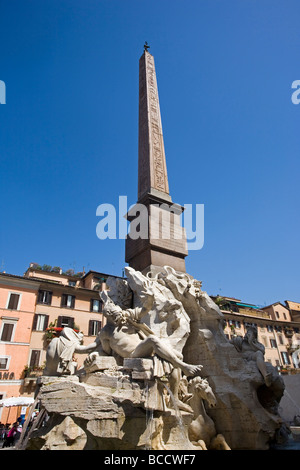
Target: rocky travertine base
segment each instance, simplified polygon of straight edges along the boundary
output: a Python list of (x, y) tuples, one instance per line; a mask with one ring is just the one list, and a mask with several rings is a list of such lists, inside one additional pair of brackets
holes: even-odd
[[(284, 391), (284, 384), (276, 369), (269, 363), (265, 364), (272, 376), (272, 383), (270, 387), (266, 386), (263, 378), (254, 361), (246, 361), (227, 340), (221, 328), (221, 324), (213, 302), (206, 293), (202, 293), (197, 306), (198, 310), (197, 314), (191, 315), (191, 332), (183, 352), (186, 361), (200, 362), (204, 365), (202, 374), (209, 377), (209, 382), (217, 398), (217, 407), (208, 411), (216, 426), (217, 432), (223, 434), (227, 442), (232, 449), (245, 449), (266, 450), (279, 432), (284, 434), (285, 426), (282, 418), (278, 413), (278, 406)], [(197, 309), (192, 307), (194, 300), (192, 296), (184, 300), (192, 303), (185, 308), (191, 313)]]
[[(284, 384), (282, 378), (271, 364), (266, 363), (268, 381), (259, 370), (255, 354), (248, 360), (225, 336), (223, 330), (223, 315), (215, 303), (201, 288), (201, 283), (187, 274), (176, 273), (172, 268), (167, 267), (152, 280), (130, 268), (126, 268), (127, 279), (114, 282), (108, 279), (110, 298), (106, 295), (108, 306), (120, 307), (124, 321), (131, 320), (140, 329), (146, 331), (180, 355), (186, 363), (203, 366), (201, 376), (206, 378), (214, 398), (213, 408), (207, 409), (208, 397), (199, 397), (206, 402), (202, 409), (197, 399), (200, 390), (194, 389), (193, 413), (172, 411), (167, 406), (164, 398), (165, 382), (155, 379), (169, 373), (165, 365), (161, 372), (158, 361), (147, 358), (124, 359), (122, 366), (118, 365), (113, 357), (108, 356), (100, 349), (94, 362), (90, 361), (93, 354), (85, 361), (90, 364), (78, 372), (76, 376), (54, 377), (42, 377), (40, 395), (42, 406), (50, 417), (45, 425), (32, 433), (27, 447), (33, 449), (141, 449), (145, 448), (175, 450), (195, 448), (188, 439), (188, 433), (192, 428), (203, 427), (211, 420), (217, 435), (222, 435), (230, 449), (268, 449), (271, 441), (284, 435), (286, 427), (278, 412), (279, 404), (284, 392)], [(154, 302), (137, 324), (135, 313), (143, 311), (140, 306), (149, 300), (153, 296)], [(199, 444), (202, 438), (200, 431), (189, 436), (193, 442)], [(121, 341), (131, 341), (125, 326), (121, 333)], [(105, 326), (101, 331), (108, 339), (115, 331)], [(134, 308), (122, 312), (134, 301)], [(188, 401), (188, 395), (183, 389), (183, 395)], [(145, 299), (145, 292), (151, 292)]]
[[(166, 404), (166, 389), (162, 381), (153, 380), (153, 359), (125, 359), (122, 367), (117, 365), (114, 357), (98, 356), (91, 365), (80, 370), (76, 376), (54, 377), (41, 377), (39, 395), (42, 407), (46, 411), (48, 418), (42, 427), (32, 433), (26, 448), (30, 450), (138, 450), (142, 449), (165, 450), (201, 450), (188, 440), (188, 428), (193, 419), (193, 414), (168, 408)], [(236, 378), (232, 370), (230, 378), (223, 375), (219, 377), (215, 376), (211, 378), (218, 391), (217, 406), (208, 412), (216, 424), (217, 432), (221, 427), (227, 441), (232, 449), (268, 449), (268, 440), (272, 439), (276, 428), (280, 429), (281, 421), (277, 414), (263, 408), (259, 399), (268, 405), (268, 389), (262, 385), (262, 379), (254, 364), (244, 363), (243, 373), (239, 373), (241, 364), (237, 364)], [(242, 395), (238, 394), (233, 382), (243, 380), (243, 386), (238, 389), (244, 389)], [(260, 389), (260, 397), (256, 396)]]
[(42, 406), (46, 411), (49, 417), (42, 427), (32, 433), (26, 449), (33, 450), (135, 450), (142, 449), (165, 450), (179, 449), (186, 450), (194, 448), (187, 438), (187, 429), (192, 419), (192, 415), (184, 412), (179, 415), (176, 410), (166, 409), (163, 397), (163, 390), (158, 390), (158, 385), (151, 375), (153, 364), (152, 359), (140, 359), (128, 360), (123, 367), (118, 367), (113, 357), (98, 357), (91, 366), (81, 371), (77, 376), (61, 377), (42, 377), (39, 394)]

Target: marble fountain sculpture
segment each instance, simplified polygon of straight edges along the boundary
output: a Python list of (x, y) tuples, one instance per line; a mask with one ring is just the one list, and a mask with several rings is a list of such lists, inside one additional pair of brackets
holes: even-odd
[[(218, 307), (201, 287), (201, 283), (189, 275), (176, 272), (173, 268), (165, 266), (155, 278), (150, 278), (129, 267), (125, 268), (126, 279), (107, 278), (109, 290), (100, 292), (107, 323), (92, 344), (83, 347), (81, 335), (68, 328), (64, 329), (61, 336), (52, 340), (48, 348), (45, 372), (40, 381), (38, 396), (47, 419), (42, 426), (32, 432), (26, 446), (27, 449), (48, 449), (143, 450), (268, 449), (270, 442), (283, 434), (285, 427), (278, 412), (278, 406), (284, 391), (283, 381), (272, 365), (264, 362), (264, 346), (257, 342), (255, 328), (250, 328), (245, 337), (230, 342), (223, 333), (223, 316)], [(73, 356), (78, 353), (87, 355), (83, 367), (77, 370)]]

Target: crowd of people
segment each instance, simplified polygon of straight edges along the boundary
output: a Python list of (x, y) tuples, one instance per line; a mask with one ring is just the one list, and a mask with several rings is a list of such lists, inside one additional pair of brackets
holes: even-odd
[(16, 422), (11, 425), (12, 424), (4, 424), (0, 423), (0, 446), (3, 448), (8, 447), (15, 446), (21, 434), (22, 430), (22, 418), (18, 418)]
[[(4, 424), (0, 422), (0, 448), (13, 447), (16, 445), (21, 435), (21, 434), (25, 420), (24, 416), (20, 416), (17, 421), (12, 424)], [(35, 410), (31, 417), (28, 429), (33, 421), (35, 419), (39, 412), (38, 410)]]

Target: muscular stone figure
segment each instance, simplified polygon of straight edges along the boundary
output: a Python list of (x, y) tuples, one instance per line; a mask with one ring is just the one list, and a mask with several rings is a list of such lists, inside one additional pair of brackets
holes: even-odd
[[(180, 402), (178, 398), (178, 388), (181, 376), (179, 369), (188, 377), (198, 375), (202, 369), (202, 365), (194, 365), (185, 363), (182, 359), (181, 354), (173, 349), (170, 345), (167, 340), (162, 340), (152, 333), (148, 326), (140, 322), (140, 319), (150, 311), (152, 307), (154, 299), (152, 292), (146, 289), (143, 296), (144, 301), (143, 306), (132, 309), (123, 310), (115, 304), (109, 297), (106, 291), (101, 291), (100, 296), (104, 303), (103, 313), (107, 319), (107, 323), (98, 335), (95, 342), (86, 347), (89, 351), (93, 348), (95, 349), (101, 345), (102, 349), (106, 354), (111, 355), (115, 353), (123, 358), (147, 358), (154, 354), (172, 365), (169, 378), (171, 390), (179, 407), (188, 411), (189, 407)], [(94, 353), (86, 361), (87, 364), (92, 360)]]
[(266, 386), (271, 386), (271, 373), (268, 372), (264, 358), (265, 350), (264, 345), (257, 341), (257, 330), (254, 326), (250, 326), (247, 330), (246, 334), (244, 338), (240, 337), (235, 337), (230, 341), (242, 355), (246, 360), (256, 362), (258, 368), (264, 378)]
[(180, 368), (186, 376), (193, 376), (200, 372), (202, 366), (188, 364), (182, 361), (178, 353), (152, 333), (146, 325), (139, 323), (141, 318), (151, 309), (153, 301), (153, 297), (149, 295), (142, 308), (130, 309), (123, 311), (112, 302), (108, 297), (107, 293), (103, 291), (101, 296), (105, 303), (103, 312), (108, 320), (107, 324), (101, 331), (99, 336), (104, 352), (110, 355), (113, 351), (123, 358), (136, 357), (144, 358), (156, 354), (161, 358), (169, 362), (176, 368)]

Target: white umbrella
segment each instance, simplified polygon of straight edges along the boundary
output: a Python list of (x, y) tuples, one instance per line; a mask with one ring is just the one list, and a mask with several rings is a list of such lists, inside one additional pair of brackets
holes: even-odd
[(30, 397), (11, 397), (4, 399), (0, 400), (0, 407), (4, 407), (23, 406), (27, 406), (31, 405), (34, 401), (34, 398)]

